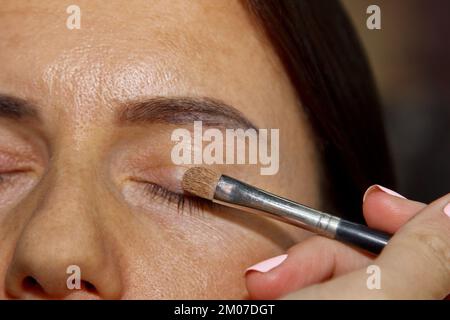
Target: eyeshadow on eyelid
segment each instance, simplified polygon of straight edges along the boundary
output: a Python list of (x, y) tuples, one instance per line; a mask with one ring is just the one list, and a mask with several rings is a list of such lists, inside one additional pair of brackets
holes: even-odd
[(189, 168), (178, 166), (167, 166), (165, 167), (160, 167), (145, 169), (143, 170), (141, 169), (134, 172), (135, 177), (131, 180), (137, 181), (151, 183), (159, 185), (175, 193), (182, 194), (183, 190), (181, 186), (181, 182), (184, 172)]

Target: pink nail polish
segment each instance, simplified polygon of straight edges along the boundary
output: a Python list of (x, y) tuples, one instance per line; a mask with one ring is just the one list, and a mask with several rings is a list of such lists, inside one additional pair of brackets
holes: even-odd
[(377, 188), (382, 191), (390, 195), (398, 197), (403, 199), (407, 199), (405, 197), (396, 192), (392, 190), (387, 188), (380, 185), (374, 185), (370, 187), (369, 187), (365, 193), (363, 197), (363, 203), (365, 200), (366, 196), (370, 190), (374, 189), (372, 188)]
[(394, 191), (380, 185), (377, 185), (377, 187), (386, 193), (391, 195), (394, 196), (404, 199), (406, 199), (405, 197)]
[(450, 201), (444, 208), (443, 210), (446, 215), (450, 218)]
[(263, 261), (248, 268), (245, 272), (252, 271), (256, 271), (264, 273), (269, 271), (273, 269), (278, 266), (285, 261), (288, 255), (284, 253), (284, 255), (277, 256)]

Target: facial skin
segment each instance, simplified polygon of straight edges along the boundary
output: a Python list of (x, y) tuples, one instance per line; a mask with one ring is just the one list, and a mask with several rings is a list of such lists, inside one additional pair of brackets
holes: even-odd
[[(176, 128), (193, 126), (161, 123), (121, 123), (117, 116), (127, 102), (157, 97), (209, 97), (233, 106), (258, 127), (280, 129), (280, 171), (274, 176), (261, 176), (255, 166), (224, 165), (219, 170), (258, 186), (312, 206), (320, 207), (319, 172), (316, 154), (308, 126), (289, 81), (271, 47), (239, 1), (142, 1), (124, 2), (76, 1), (81, 10), (81, 30), (69, 30), (66, 25), (68, 3), (59, 1), (1, 1), (0, 8), (0, 94), (24, 99), (37, 108), (36, 114), (20, 117), (0, 116), (0, 271), (0, 298), (166, 298), (245, 298), (244, 270), (250, 265), (283, 252), (294, 243), (307, 236), (306, 232), (277, 222), (222, 208), (177, 211), (177, 205), (149, 194), (147, 181), (169, 189), (179, 182), (179, 169), (170, 160), (171, 147), (170, 134)], [(82, 290), (68, 290), (66, 270), (71, 264), (81, 267)]]

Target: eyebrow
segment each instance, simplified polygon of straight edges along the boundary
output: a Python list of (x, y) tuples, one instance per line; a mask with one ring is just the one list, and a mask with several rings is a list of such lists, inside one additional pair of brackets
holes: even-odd
[[(162, 123), (180, 125), (192, 124), (195, 121), (202, 121), (205, 126), (228, 128), (258, 129), (244, 114), (235, 108), (217, 99), (206, 97), (153, 97), (146, 99), (141, 99), (137, 101), (126, 102), (120, 106), (118, 116), (119, 122), (129, 124), (141, 124)], [(26, 118), (39, 118), (38, 108), (31, 101), (5, 94), (0, 94), (0, 117), (18, 120)]]
[(0, 117), (14, 119), (16, 120), (24, 118), (38, 118), (38, 114), (36, 106), (29, 101), (24, 99), (19, 98), (4, 94), (0, 94)]
[(202, 124), (206, 126), (226, 128), (240, 128), (247, 129), (251, 128), (256, 129), (256, 126), (241, 112), (235, 108), (219, 100), (206, 97), (154, 97), (148, 99), (127, 103), (122, 106), (122, 110), (119, 114), (119, 122), (130, 124), (155, 123), (162, 123), (180, 125), (191, 124), (195, 121), (202, 121)]

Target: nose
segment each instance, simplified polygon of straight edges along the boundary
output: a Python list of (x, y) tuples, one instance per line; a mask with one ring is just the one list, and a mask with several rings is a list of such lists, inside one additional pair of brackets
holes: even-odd
[(36, 196), (34, 207), (17, 241), (15, 250), (7, 271), (5, 282), (5, 288), (8, 294), (15, 298), (47, 298), (56, 299), (74, 296), (78, 298), (82, 297), (112, 299), (120, 298), (121, 292), (121, 279), (114, 255), (113, 241), (108, 236), (108, 231), (101, 219), (101, 211), (98, 207), (99, 199), (102, 195), (97, 193), (86, 185), (75, 183), (73, 177), (69, 180), (62, 176), (55, 178), (51, 181), (43, 182), (46, 186), (41, 188), (45, 190)]

